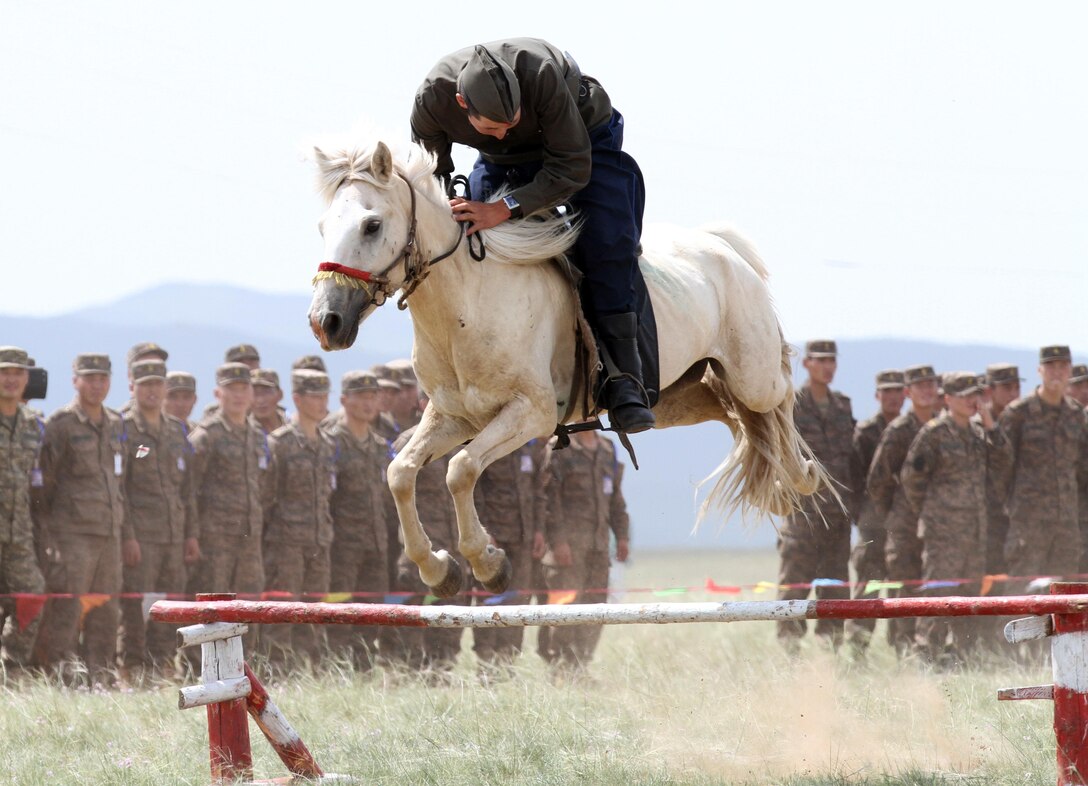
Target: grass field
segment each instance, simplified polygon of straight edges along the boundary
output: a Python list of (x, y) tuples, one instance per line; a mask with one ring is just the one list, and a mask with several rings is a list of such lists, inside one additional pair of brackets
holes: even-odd
[[(533, 652), (534, 630), (513, 679), (486, 687), (478, 683), (466, 631), (465, 650), (451, 686), (426, 687), (416, 675), (379, 670), (367, 676), (348, 672), (269, 685), (272, 696), (327, 771), (352, 774), (363, 784), (1046, 784), (1055, 782), (1051, 702), (996, 702), (997, 688), (1050, 682), (1048, 666), (1025, 668), (1000, 660), (983, 669), (938, 674), (912, 661), (899, 663), (881, 639), (865, 664), (854, 664), (806, 639), (800, 658), (789, 659), (775, 642), (773, 623), (753, 623), (612, 627), (605, 632), (597, 660), (585, 679), (556, 681)], [(205, 712), (201, 709), (178, 712), (175, 689), (97, 694), (59, 689), (41, 681), (8, 681), (0, 699), (0, 782), (7, 784), (207, 784), (209, 779)], [(632, 587), (700, 586), (708, 575), (719, 582), (752, 583), (776, 576), (773, 552), (639, 554), (624, 579)], [(279, 777), (286, 772), (255, 727), (251, 727), (257, 776)], [(723, 599), (691, 593), (674, 600)]]

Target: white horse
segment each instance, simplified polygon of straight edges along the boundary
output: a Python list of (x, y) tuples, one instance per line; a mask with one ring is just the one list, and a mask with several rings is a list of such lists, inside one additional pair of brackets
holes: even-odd
[[(431, 399), (412, 438), (392, 462), (387, 475), (400, 518), (406, 555), (418, 566), (421, 578), (440, 597), (458, 593), (462, 584), (458, 564), (443, 550), (435, 554), (418, 518), (414, 479), (422, 466), (464, 442), (470, 443), (451, 460), (446, 481), (455, 501), (460, 549), (477, 577), (491, 592), (503, 592), (511, 578), (503, 550), (491, 546), (473, 504), (473, 487), (488, 465), (532, 439), (546, 437), (587, 404), (576, 380), (576, 296), (566, 276), (549, 260), (564, 253), (574, 239), (561, 218), (509, 221), (485, 232), (486, 260), (474, 262), (433, 171), (433, 159), (419, 147), (404, 161), (397, 161), (384, 143), (314, 148), (320, 189), (329, 206), (320, 221), (327, 261), (320, 265), (309, 315), (312, 330), (325, 350), (346, 348), (355, 341), (359, 324), (399, 288), (405, 291), (415, 330), (413, 362), (420, 384)], [(660, 346), (660, 400), (654, 409), (658, 429), (720, 420), (734, 432), (734, 450), (715, 471), (716, 479), (704, 505), (784, 514), (828, 479), (793, 426), (794, 393), (788, 355), (766, 283), (767, 271), (753, 248), (735, 232), (724, 228), (704, 231), (657, 226), (645, 230), (640, 264), (653, 303)]]

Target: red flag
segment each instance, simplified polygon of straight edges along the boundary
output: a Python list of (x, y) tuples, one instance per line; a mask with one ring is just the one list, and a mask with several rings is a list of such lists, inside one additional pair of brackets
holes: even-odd
[(705, 590), (714, 593), (720, 593), (739, 594), (742, 590), (740, 586), (730, 585), (717, 585), (711, 578), (707, 578)]
[(16, 621), (20, 632), (24, 631), (40, 614), (47, 600), (47, 595), (15, 593)]

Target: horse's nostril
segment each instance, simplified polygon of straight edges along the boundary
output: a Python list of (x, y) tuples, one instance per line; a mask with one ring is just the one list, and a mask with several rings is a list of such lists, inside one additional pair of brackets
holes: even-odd
[(339, 333), (342, 323), (341, 317), (336, 312), (328, 312), (323, 318), (321, 324), (326, 336), (331, 337)]

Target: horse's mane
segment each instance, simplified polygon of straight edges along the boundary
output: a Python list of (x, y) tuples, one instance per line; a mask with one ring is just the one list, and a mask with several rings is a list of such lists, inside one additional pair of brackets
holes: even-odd
[[(579, 222), (571, 217), (548, 210), (534, 213), (525, 220), (506, 221), (481, 233), (486, 246), (487, 258), (496, 262), (512, 264), (531, 264), (566, 255), (577, 237)], [(378, 143), (347, 140), (315, 144), (310, 157), (317, 169), (316, 182), (318, 192), (327, 204), (331, 202), (340, 186), (346, 181), (360, 181), (381, 189), (389, 189), (393, 181), (380, 182), (372, 171), (371, 158)], [(405, 157), (394, 151), (394, 166), (416, 189), (418, 198), (446, 207), (447, 198), (434, 174), (436, 163), (434, 157), (420, 145), (413, 145)], [(492, 199), (500, 199), (505, 192), (499, 192)]]

